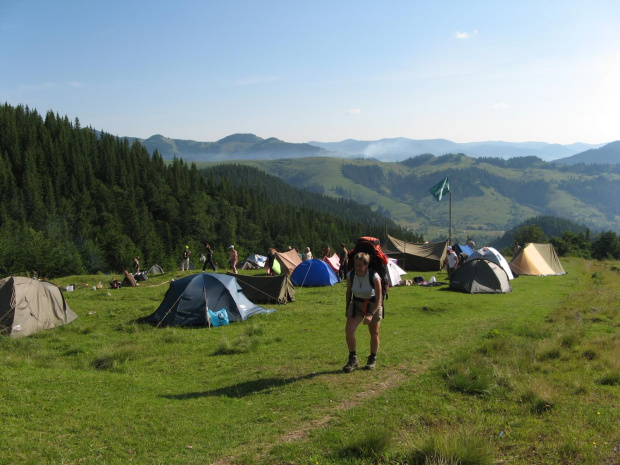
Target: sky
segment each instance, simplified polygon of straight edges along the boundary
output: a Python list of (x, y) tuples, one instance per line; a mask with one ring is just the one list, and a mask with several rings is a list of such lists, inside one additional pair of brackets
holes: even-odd
[(413, 139), (446, 139), (457, 142), (493, 141), (603, 144), (620, 138), (620, 0), (427, 1), (409, 0), (219, 0), (131, 0), (96, 2), (85, 0), (0, 0), (0, 102), (37, 110), (43, 117), (49, 110), (112, 135), (147, 138), (158, 133), (168, 138), (212, 142), (236, 133), (251, 133), (263, 138), (275, 137), (288, 142), (367, 140), (402, 137)]

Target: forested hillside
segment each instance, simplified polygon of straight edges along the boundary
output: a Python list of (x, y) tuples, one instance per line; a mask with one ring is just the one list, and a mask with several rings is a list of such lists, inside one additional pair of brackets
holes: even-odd
[(607, 230), (620, 231), (620, 165), (581, 164), (570, 166), (545, 162), (536, 157), (522, 157), (505, 160), (500, 158), (473, 158), (460, 154), (449, 154), (438, 157), (426, 153), (394, 164), (364, 159), (319, 159), (257, 161), (245, 162), (277, 176), (288, 183), (338, 198), (356, 200), (391, 218), (399, 224), (414, 229), (428, 241), (448, 237), (449, 213), (448, 198), (437, 203), (427, 190), (442, 179), (448, 176), (452, 198), (452, 238), (463, 240), (472, 234), (483, 243), (488, 243), (529, 218), (548, 216), (565, 218), (588, 227), (594, 232)]
[[(321, 211), (303, 204), (303, 195), (298, 203), (290, 202), (292, 190), (285, 193), (289, 203), (275, 202), (258, 189), (252, 189), (221, 174), (204, 177), (194, 165), (189, 166), (178, 158), (167, 164), (156, 151), (151, 155), (137, 140), (133, 143), (90, 128), (81, 128), (80, 123), (49, 111), (44, 117), (26, 107), (5, 105), (0, 108), (0, 269), (0, 275), (19, 274), (36, 274), (49, 277), (72, 274), (118, 271), (130, 268), (134, 255), (142, 256), (143, 267), (155, 263), (168, 267), (176, 267), (186, 244), (194, 251), (193, 260), (196, 264), (203, 243), (208, 240), (216, 247), (216, 258), (223, 262), (226, 246), (235, 244), (241, 257), (250, 253), (265, 253), (269, 247), (308, 246), (316, 250), (326, 244), (334, 247), (342, 241), (351, 243), (360, 235), (383, 236), (385, 230), (399, 237), (406, 236), (406, 232), (370, 211), (369, 207), (361, 207), (348, 219), (339, 214), (344, 203), (334, 202), (334, 216), (325, 212), (330, 209), (324, 204)], [(345, 202), (348, 210), (354, 204)]]

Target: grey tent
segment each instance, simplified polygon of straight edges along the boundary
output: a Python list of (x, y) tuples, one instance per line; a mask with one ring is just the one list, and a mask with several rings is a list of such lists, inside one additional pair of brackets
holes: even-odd
[(388, 235), (384, 245), (382, 245), (383, 252), (390, 258), (397, 259), (399, 264), (403, 269), (413, 271), (437, 271), (441, 269), (445, 258), (448, 241), (421, 243), (414, 243), (408, 242), (394, 238)]
[(482, 258), (486, 260), (490, 261), (500, 266), (506, 273), (509, 279), (510, 280), (514, 279), (512, 272), (508, 263), (498, 250), (492, 247), (484, 247), (475, 251), (469, 255), (466, 261), (476, 260)]
[(512, 291), (508, 277), (502, 267), (493, 262), (483, 259), (466, 260), (454, 273), (450, 281), (449, 289), (473, 294), (478, 293), (507, 293)]
[(235, 274), (228, 271), (228, 275), (236, 277), (237, 281), (241, 287), (245, 296), (251, 301), (255, 303), (271, 303), (284, 304), (295, 301), (295, 290), (288, 275), (266, 276), (254, 276)]
[(145, 319), (148, 322), (173, 326), (204, 325), (208, 324), (207, 309), (216, 312), (226, 308), (230, 322), (245, 320), (256, 313), (266, 313), (270, 311), (252, 303), (244, 294), (235, 277), (216, 273), (198, 273), (171, 282), (170, 286), (157, 310)]
[[(190, 259), (189, 264), (189, 270), (196, 270), (196, 268), (192, 261)], [(179, 270), (182, 271), (183, 269), (183, 262), (185, 261), (181, 261), (179, 264)]]
[(155, 264), (151, 266), (146, 273), (148, 275), (164, 274), (164, 271), (160, 265), (156, 264)]
[(36, 332), (53, 328), (67, 324), (76, 319), (77, 315), (69, 308), (59, 288), (51, 283), (38, 281), (33, 279), (21, 277), (8, 277), (0, 281), (0, 333), (14, 337), (25, 336)]

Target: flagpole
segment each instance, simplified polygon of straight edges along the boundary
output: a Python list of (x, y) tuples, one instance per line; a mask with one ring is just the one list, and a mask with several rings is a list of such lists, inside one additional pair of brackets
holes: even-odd
[(450, 246), (452, 244), (451, 237), (452, 228), (451, 225), (451, 216), (452, 218), (451, 212), (452, 208), (451, 207), (451, 191), (449, 191), (449, 240), (448, 242)]

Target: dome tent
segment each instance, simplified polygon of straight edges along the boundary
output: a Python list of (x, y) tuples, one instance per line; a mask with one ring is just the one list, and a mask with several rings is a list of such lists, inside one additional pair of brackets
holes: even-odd
[(558, 257), (552, 244), (528, 243), (524, 248), (520, 249), (509, 264), (512, 271), (519, 275), (541, 276), (562, 275), (567, 274)]
[(302, 287), (323, 286), (332, 286), (338, 282), (338, 278), (330, 265), (323, 260), (315, 259), (307, 260), (296, 267), (291, 276), (291, 281), (293, 285)]
[(500, 266), (505, 272), (509, 280), (515, 279), (508, 263), (501, 253), (492, 247), (484, 247), (477, 250), (473, 253), (469, 255), (466, 261), (470, 261), (480, 259), (484, 259), (492, 262)]
[(0, 281), (0, 334), (6, 334), (14, 338), (53, 328), (70, 323), (77, 318), (76, 314), (69, 308), (59, 288), (48, 282), (41, 282), (27, 277), (8, 277)]
[(507, 274), (501, 266), (491, 261), (478, 258), (480, 259), (469, 260), (459, 267), (457, 269), (452, 276), (450, 282), (449, 289), (473, 294), (478, 293), (507, 293), (512, 291)]
[(201, 273), (182, 278), (172, 282), (161, 303), (157, 310), (145, 319), (148, 322), (175, 326), (198, 325), (204, 325), (208, 324), (206, 308), (215, 312), (225, 308), (231, 322), (245, 320), (256, 313), (267, 313), (274, 310), (267, 310), (254, 304), (243, 294), (242, 290), (235, 277), (216, 273)]

